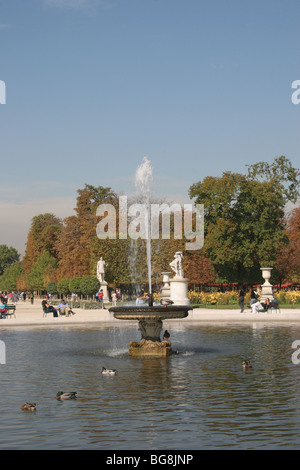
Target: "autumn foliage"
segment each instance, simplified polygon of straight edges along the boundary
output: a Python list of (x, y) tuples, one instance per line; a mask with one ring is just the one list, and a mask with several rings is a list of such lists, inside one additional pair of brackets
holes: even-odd
[[(177, 239), (174, 235), (174, 225), (171, 219), (171, 230), (170, 239), (151, 239), (152, 284), (158, 287), (162, 280), (162, 272), (167, 271), (176, 251), (184, 251), (184, 274), (190, 281), (190, 288), (216, 282), (261, 282), (260, 267), (266, 263), (273, 268), (272, 281), (279, 282), (300, 282), (300, 208), (296, 207), (287, 217), (284, 210), (287, 201), (296, 201), (299, 193), (298, 174), (285, 157), (278, 157), (271, 165), (260, 163), (249, 166), (248, 175), (226, 172), (220, 177), (208, 176), (191, 186), (189, 193), (195, 203), (204, 204), (205, 212), (204, 222), (205, 236), (204, 245), (201, 250), (185, 251), (185, 239)], [(102, 256), (107, 265), (105, 278), (111, 288), (143, 285), (147, 288), (148, 278), (145, 239), (132, 240), (128, 235), (124, 240), (118, 237), (119, 196), (109, 187), (85, 185), (84, 189), (79, 189), (74, 213), (63, 220), (48, 212), (33, 217), (27, 240), (25, 257), (8, 267), (0, 278), (0, 290), (44, 290), (58, 283), (65, 292), (71, 287), (72, 292), (79, 292), (82, 280), (96, 274), (97, 261)], [(117, 237), (113, 239), (99, 239), (96, 232), (97, 225), (101, 219), (97, 214), (97, 208), (102, 204), (112, 204), (116, 210)]]

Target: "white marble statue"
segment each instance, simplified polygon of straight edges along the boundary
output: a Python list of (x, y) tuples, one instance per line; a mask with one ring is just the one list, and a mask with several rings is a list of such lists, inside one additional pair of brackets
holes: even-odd
[(172, 269), (175, 273), (175, 278), (182, 278), (184, 277), (183, 272), (183, 253), (179, 251), (175, 253), (174, 259), (170, 264), (170, 265)]
[(105, 272), (105, 268), (107, 265), (101, 256), (100, 259), (97, 264), (97, 277), (100, 282), (104, 282)]

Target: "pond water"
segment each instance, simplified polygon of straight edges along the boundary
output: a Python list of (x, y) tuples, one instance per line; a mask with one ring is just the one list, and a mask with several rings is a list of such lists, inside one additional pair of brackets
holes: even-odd
[[(6, 364), (0, 364), (0, 449), (76, 449), (133, 450), (256, 449), (300, 449), (300, 366), (292, 363), (292, 342), (300, 338), (300, 327), (295, 324), (211, 324), (164, 322), (171, 334), (173, 349), (179, 348), (179, 354), (166, 358), (133, 358), (128, 355), (129, 341), (140, 339), (136, 326), (108, 327), (103, 326), (38, 328), (0, 328), (0, 339), (6, 344)], [(54, 399), (58, 390), (78, 392), (78, 400), (61, 402)], [(37, 411), (32, 413), (20, 410), (20, 405), (27, 401), (37, 402)], [(102, 366), (119, 370), (117, 376), (101, 376)], [(242, 367), (242, 359), (250, 359), (254, 368), (245, 372)]]

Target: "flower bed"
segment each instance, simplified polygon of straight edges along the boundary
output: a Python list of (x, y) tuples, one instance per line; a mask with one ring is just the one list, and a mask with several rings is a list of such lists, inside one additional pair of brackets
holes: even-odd
[[(238, 291), (230, 291), (225, 293), (219, 292), (201, 292), (189, 291), (189, 294), (188, 294), (191, 304), (196, 305), (237, 305), (238, 301)], [(300, 304), (300, 291), (279, 291), (273, 296), (282, 304), (291, 305), (295, 305)], [(245, 306), (250, 304), (250, 292), (247, 292), (245, 298)]]

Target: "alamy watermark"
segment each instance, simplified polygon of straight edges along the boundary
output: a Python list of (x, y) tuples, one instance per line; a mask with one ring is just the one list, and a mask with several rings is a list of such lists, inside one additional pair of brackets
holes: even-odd
[(4, 81), (0, 80), (0, 104), (6, 104), (6, 85)]
[(292, 84), (291, 88), (297, 90), (293, 92), (291, 98), (293, 104), (298, 105), (300, 102), (300, 80), (296, 80), (292, 82)]
[(296, 349), (296, 350), (292, 355), (292, 363), (296, 365), (300, 364), (300, 340), (295, 340), (292, 344), (292, 349)]
[(6, 364), (6, 346), (4, 342), (0, 340), (0, 365), (2, 364)]
[[(96, 232), (99, 239), (117, 239), (117, 219), (118, 221), (118, 239), (125, 239), (130, 238), (134, 240), (140, 238), (145, 240), (152, 239), (170, 239), (173, 232), (174, 239), (185, 239), (189, 240), (185, 246), (186, 250), (198, 250), (203, 247), (204, 239), (204, 204), (196, 204), (194, 208), (192, 204), (184, 204), (183, 207), (178, 203), (169, 204), (165, 203), (159, 204), (153, 203), (148, 205), (136, 203), (128, 205), (128, 201), (127, 196), (119, 196), (119, 209), (118, 218), (116, 208), (111, 204), (101, 204), (98, 208), (96, 213), (101, 219), (96, 228)], [(171, 229), (171, 214), (174, 214), (174, 222)]]

